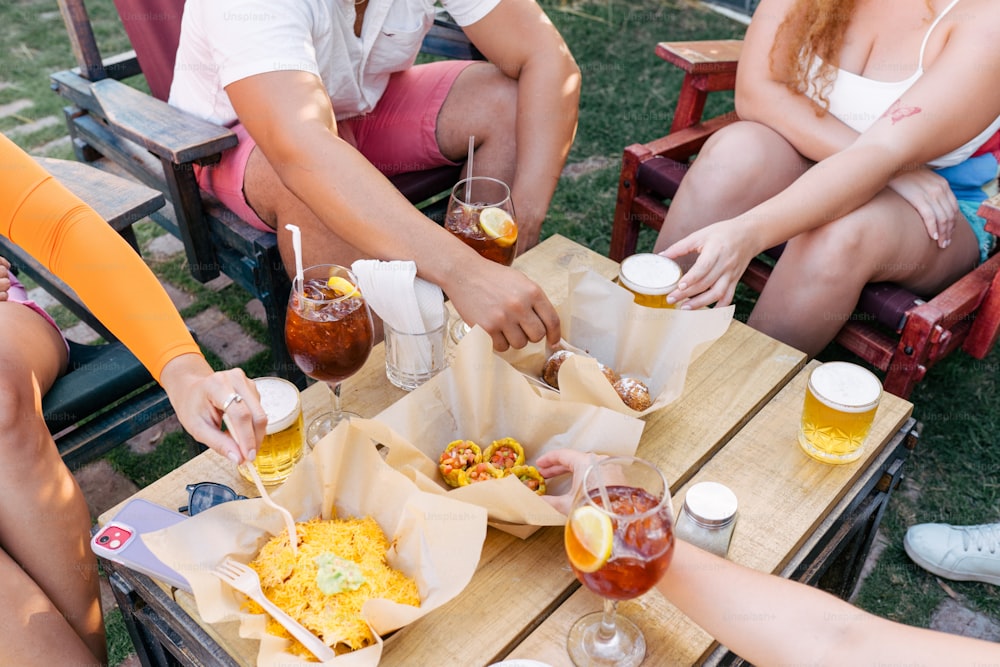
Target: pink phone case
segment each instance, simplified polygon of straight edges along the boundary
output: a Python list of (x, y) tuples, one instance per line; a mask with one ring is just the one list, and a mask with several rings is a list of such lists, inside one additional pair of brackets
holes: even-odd
[(91, 548), (99, 556), (137, 571), (177, 588), (191, 592), (190, 584), (183, 576), (159, 560), (142, 541), (142, 534), (168, 527), (189, 517), (142, 499), (135, 499), (130, 501), (103, 527), (91, 538)]

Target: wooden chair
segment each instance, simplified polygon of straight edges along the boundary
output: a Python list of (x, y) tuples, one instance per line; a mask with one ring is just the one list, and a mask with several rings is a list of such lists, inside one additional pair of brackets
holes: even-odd
[[(884, 389), (906, 399), (930, 368), (959, 347), (978, 360), (986, 356), (1000, 334), (1000, 252), (927, 301), (893, 283), (871, 283), (863, 291), (853, 318), (844, 324), (835, 341), (884, 373)], [(738, 40), (661, 43), (656, 46), (657, 55), (686, 72), (669, 134), (649, 142), (630, 145), (624, 149), (609, 256), (618, 261), (635, 252), (641, 227), (658, 230), (688, 166), (711, 134), (738, 119), (734, 112), (703, 120), (706, 97), (712, 92), (733, 89), (742, 42)], [(760, 292), (770, 273), (770, 264), (763, 258), (755, 258), (741, 279), (743, 283)], [(988, 230), (1000, 235), (1000, 204), (995, 196), (979, 213), (991, 221)], [(767, 253), (775, 257), (781, 250), (773, 249)]]
[[(221, 152), (236, 145), (237, 138), (229, 129), (203, 121), (166, 104), (179, 36), (184, 0), (115, 0), (115, 5), (134, 50), (105, 58), (99, 51), (84, 0), (58, 0), (78, 67), (50, 75), (53, 89), (68, 102), (65, 117), (78, 159), (123, 169), (143, 183), (162, 191), (172, 205), (173, 216), (153, 215), (153, 219), (183, 241), (190, 270), (198, 281), (209, 281), (223, 272), (261, 301), (264, 307), (276, 374), (304, 386), (305, 378), (288, 356), (284, 338), (284, 316), (290, 282), (278, 252), (276, 235), (255, 229), (198, 188), (191, 165), (217, 163)], [(427, 214), (440, 216), (444, 207), (439, 196), (457, 181), (461, 167), (443, 168), (399, 175), (392, 180), (413, 203), (428, 203)], [(425, 43), (425, 52), (448, 57), (481, 58), (458, 27), (441, 16)], [(151, 92), (151, 96), (121, 81), (142, 74)]]
[[(71, 288), (10, 240), (0, 236), (0, 254), (8, 258), (19, 273), (30, 277), (76, 316), (100, 334), (107, 342), (95, 345), (84, 345), (70, 342), (70, 360), (68, 372), (58, 380), (43, 399), (43, 414), (63, 459), (72, 470), (107, 453), (110, 449), (172, 415), (173, 411), (165, 392), (140, 363), (80, 301)], [(159, 192), (126, 179), (113, 176), (79, 163), (59, 160), (37, 159), (53, 176), (90, 205), (114, 228), (134, 245), (135, 239), (131, 225), (162, 207), (166, 202)]]

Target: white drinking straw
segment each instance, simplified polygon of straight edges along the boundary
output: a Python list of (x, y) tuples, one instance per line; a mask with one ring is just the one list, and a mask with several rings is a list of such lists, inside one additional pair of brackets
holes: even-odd
[(286, 224), (285, 227), (292, 233), (293, 248), (296, 267), (296, 277), (300, 295), (304, 290), (304, 275), (302, 257), (302, 250), (301, 233), (298, 226), (291, 224)]
[(465, 204), (471, 204), (471, 188), (473, 172), (473, 163), (475, 143), (474, 135), (470, 135), (468, 147), (467, 168), (467, 177), (465, 189)]

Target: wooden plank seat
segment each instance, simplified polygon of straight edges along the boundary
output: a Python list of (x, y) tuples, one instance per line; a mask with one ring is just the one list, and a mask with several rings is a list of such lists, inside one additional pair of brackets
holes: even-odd
[[(989, 259), (934, 296), (925, 299), (894, 283), (871, 283), (864, 288), (853, 316), (842, 326), (834, 341), (883, 372), (884, 389), (906, 399), (931, 367), (959, 348), (979, 360), (989, 352), (1000, 334), (1000, 253), (994, 253)], [(688, 42), (664, 42), (657, 45), (656, 54), (686, 72), (669, 134), (645, 143), (632, 144), (624, 149), (609, 255), (616, 262), (636, 251), (641, 227), (659, 230), (690, 162), (713, 133), (739, 119), (733, 112), (706, 119), (702, 118), (708, 93), (733, 89), (741, 45), (739, 40)], [(771, 272), (771, 262), (779, 251), (774, 249), (752, 261), (740, 281), (759, 293)], [(997, 196), (985, 203), (979, 213), (993, 222), (987, 228), (995, 234), (1000, 233), (1000, 214)]]
[[(173, 411), (165, 392), (138, 360), (86, 307), (71, 288), (21, 248), (6, 238), (0, 236), (0, 254), (8, 258), (19, 273), (29, 276), (60, 303), (104, 338), (105, 342), (89, 346), (70, 341), (69, 369), (43, 397), (42, 406), (44, 417), (62, 458), (70, 468), (76, 468), (107, 453), (110, 449), (172, 415)], [(39, 163), (60, 182), (91, 206), (115, 229), (135, 246), (132, 224), (146, 217), (164, 205), (164, 198), (161, 193), (127, 179), (114, 176), (77, 162), (36, 158)]]

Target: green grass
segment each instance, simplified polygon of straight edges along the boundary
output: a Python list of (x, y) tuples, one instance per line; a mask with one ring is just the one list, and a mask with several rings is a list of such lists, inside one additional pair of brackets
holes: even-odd
[[(562, 234), (603, 254), (607, 252), (621, 154), (624, 146), (664, 135), (669, 125), (680, 84), (680, 74), (653, 54), (657, 41), (741, 37), (744, 26), (684, 0), (581, 2), (541, 1), (566, 39), (584, 74), (579, 129), (569, 160), (576, 175), (561, 179), (543, 234)], [(916, 625), (927, 625), (935, 608), (950, 594), (1000, 622), (1000, 597), (993, 586), (949, 582), (946, 587), (910, 562), (901, 547), (904, 530), (914, 522), (938, 521), (966, 524), (1000, 520), (1000, 455), (997, 381), (1000, 376), (1000, 350), (996, 350), (981, 362), (959, 353), (933, 369), (911, 397), (915, 416), (924, 423), (922, 440), (906, 466), (906, 479), (894, 495), (885, 516), (882, 531), (888, 546), (859, 593), (858, 604), (875, 613)], [(0, 5), (0, 83), (0, 106), (28, 98), (33, 105), (0, 122), (0, 132), (52, 115), (61, 122), (31, 135), (16, 135), (15, 142), (33, 152), (64, 134), (61, 100), (48, 89), (48, 73), (74, 64), (54, 0), (10, 0)], [(195, 296), (195, 303), (182, 313), (187, 318), (213, 305), (240, 323), (265, 345), (264, 328), (243, 311), (248, 295), (235, 285), (214, 293), (192, 279), (181, 259), (152, 264), (159, 276)], [(112, 463), (142, 486), (175, 467), (188, 456), (186, 435), (170, 435), (156, 452), (142, 456), (121, 449), (110, 456)], [(87, 5), (106, 55), (126, 48), (126, 41), (110, 0), (91, 0)], [(128, 651), (128, 640), (118, 616), (112, 616), (109, 628), (115, 665)], [(252, 377), (267, 372), (266, 352), (243, 366)], [(731, 109), (732, 98), (719, 94), (709, 102), (709, 115)], [(737, 317), (744, 318), (752, 305), (753, 297), (741, 289)], [(139, 230), (143, 244), (161, 232), (145, 222)], [(831, 346), (820, 358), (845, 357), (845, 352)], [(641, 237), (642, 248), (650, 248), (654, 237), (648, 232)], [(60, 157), (72, 156), (66, 146), (53, 154)], [(221, 362), (209, 354), (210, 361), (218, 368)]]

